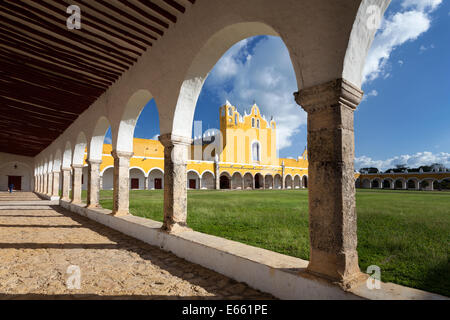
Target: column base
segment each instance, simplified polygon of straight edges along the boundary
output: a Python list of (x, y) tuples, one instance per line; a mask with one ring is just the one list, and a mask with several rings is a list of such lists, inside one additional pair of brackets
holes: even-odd
[(98, 204), (90, 204), (86, 206), (86, 208), (90, 208), (95, 209), (96, 208), (100, 208), (102, 207)]
[(345, 290), (349, 290), (368, 278), (368, 276), (360, 271), (358, 263), (358, 257), (357, 253), (347, 253), (333, 254), (315, 249), (311, 253), (310, 262), (306, 270), (308, 272), (314, 275), (327, 279), (340, 286)]
[(117, 210), (119, 211), (114, 211), (110, 214), (113, 216), (126, 216), (130, 215), (129, 211), (125, 210)]
[(185, 224), (174, 223), (169, 225), (164, 224), (161, 229), (162, 231), (173, 234), (176, 234), (188, 231), (194, 231)]

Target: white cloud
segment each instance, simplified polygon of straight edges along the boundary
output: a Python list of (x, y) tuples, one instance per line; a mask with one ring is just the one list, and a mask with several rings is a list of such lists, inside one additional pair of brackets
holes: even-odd
[(363, 100), (364, 101), (368, 99), (370, 97), (374, 97), (378, 96), (378, 91), (374, 89), (370, 91), (364, 95)]
[(396, 165), (404, 164), (408, 167), (417, 167), (425, 165), (430, 165), (434, 163), (440, 163), (447, 167), (450, 167), (450, 153), (440, 152), (442, 153), (434, 153), (426, 151), (410, 155), (402, 155), (387, 159), (383, 160), (375, 160), (367, 156), (363, 156), (355, 158), (355, 169), (359, 170), (360, 168), (369, 167), (375, 167), (383, 171), (392, 168)]
[(399, 60), (398, 63), (401, 67), (404, 63), (404, 61), (403, 60)]
[[(264, 37), (255, 44), (251, 54), (250, 51), (249, 41), (245, 40), (240, 42), (231, 48), (221, 59), (211, 72), (205, 85), (211, 91), (217, 93), (220, 99), (224, 102), (228, 100), (237, 107), (241, 114), (249, 110), (255, 100), (262, 113), (270, 120), (270, 116), (274, 116), (277, 123), (278, 143), (278, 148), (282, 149), (291, 146), (293, 136), (299, 132), (301, 126), (306, 124), (306, 114), (294, 100), (293, 93), (298, 90), (296, 79), (288, 51), (281, 39), (274, 37)], [(224, 71), (225, 67), (230, 68), (231, 71)], [(230, 86), (224, 85), (229, 81)]]
[(402, 7), (404, 11), (395, 13), (394, 15), (384, 18), (380, 29), (376, 35), (373, 43), (367, 57), (365, 67), (363, 73), (363, 82), (371, 81), (381, 76), (385, 76), (390, 55), (395, 48), (409, 41), (413, 41), (429, 29), (431, 22), (430, 13), (434, 10), (441, 4), (442, 0), (403, 0)]

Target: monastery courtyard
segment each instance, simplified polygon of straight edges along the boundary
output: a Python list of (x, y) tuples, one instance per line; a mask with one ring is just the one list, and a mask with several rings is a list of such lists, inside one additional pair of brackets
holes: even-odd
[[(91, 220), (52, 205), (50, 201), (40, 200), (34, 193), (0, 193), (0, 291), (0, 299), (115, 299), (274, 299), (270, 296), (209, 270), (101, 225)], [(67, 268), (74, 264), (81, 268), (82, 284), (79, 290), (68, 290), (66, 284)]]

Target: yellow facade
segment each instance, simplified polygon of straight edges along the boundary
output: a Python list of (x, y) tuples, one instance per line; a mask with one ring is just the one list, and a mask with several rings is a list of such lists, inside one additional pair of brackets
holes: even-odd
[[(273, 119), (267, 120), (260, 112), (257, 106), (253, 104), (250, 114), (241, 116), (234, 106), (228, 103), (220, 107), (220, 131), (215, 132), (213, 143), (204, 137), (199, 140), (194, 139), (190, 152), (190, 158), (187, 165), (187, 171), (197, 173), (200, 179), (205, 172), (210, 172), (215, 177), (227, 176), (230, 178), (236, 173), (242, 177), (249, 172), (253, 178), (259, 173), (263, 180), (258, 183), (262, 188), (266, 187), (273, 188), (281, 188), (281, 186), (270, 185), (270, 177), (278, 176), (284, 181), (283, 186), (287, 188), (296, 188), (305, 187), (308, 171), (308, 163), (306, 149), (298, 159), (283, 158), (277, 157), (276, 123)], [(147, 176), (154, 169), (164, 170), (164, 148), (160, 141), (134, 138), (134, 155), (130, 161), (130, 168), (139, 168)], [(113, 147), (109, 144), (103, 144), (103, 161), (101, 167), (102, 174), (106, 169), (113, 168), (114, 162), (111, 153)], [(196, 188), (201, 187), (200, 180)], [(268, 183), (265, 182), (265, 177), (268, 177)]]

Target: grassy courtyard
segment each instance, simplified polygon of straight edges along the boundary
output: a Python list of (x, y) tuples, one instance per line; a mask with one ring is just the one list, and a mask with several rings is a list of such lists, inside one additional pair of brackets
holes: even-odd
[[(369, 265), (377, 265), (381, 267), (382, 281), (400, 284), (450, 296), (450, 265), (448, 260), (450, 237), (450, 192), (425, 192), (378, 190), (358, 190), (357, 195), (358, 229), (358, 248), (360, 267), (364, 272)], [(308, 212), (308, 199), (306, 190), (266, 191), (188, 191), (188, 225), (195, 230), (304, 259), (309, 259)], [(130, 197), (130, 210), (132, 214), (160, 221), (163, 217), (163, 192), (159, 191), (132, 191)], [(101, 191), (101, 203), (104, 208), (112, 209), (112, 191)]]

